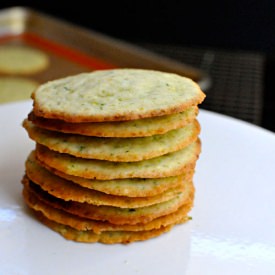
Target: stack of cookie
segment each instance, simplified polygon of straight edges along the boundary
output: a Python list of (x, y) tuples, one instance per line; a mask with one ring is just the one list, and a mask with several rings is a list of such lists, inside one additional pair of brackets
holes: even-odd
[(205, 96), (196, 83), (179, 75), (150, 70), (132, 69), (114, 69), (81, 74), (49, 82), (40, 86), (33, 94), (33, 109), (23, 123), (30, 138), (36, 142), (36, 148), (26, 159), (26, 172), (22, 181), (24, 185), (23, 194), (26, 202), (42, 222), (68, 239), (83, 242), (126, 243), (152, 238), (170, 230), (174, 225), (186, 222), (194, 200), (193, 174), (201, 148), (199, 137), (200, 125), (196, 119), (199, 104), (203, 101)]

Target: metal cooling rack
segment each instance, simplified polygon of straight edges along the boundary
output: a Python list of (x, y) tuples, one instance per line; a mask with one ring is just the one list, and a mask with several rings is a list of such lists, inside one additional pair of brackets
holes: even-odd
[(207, 98), (200, 107), (209, 110), (227, 115), (250, 122), (257, 125), (260, 125), (262, 117), (264, 85), (263, 86), (265, 56), (259, 53), (243, 52), (233, 52), (229, 51), (212, 49), (190, 48), (186, 47), (146, 43), (139, 44), (139, 45), (150, 50), (193, 66), (203, 70), (208, 73), (211, 79), (211, 86), (205, 91)]

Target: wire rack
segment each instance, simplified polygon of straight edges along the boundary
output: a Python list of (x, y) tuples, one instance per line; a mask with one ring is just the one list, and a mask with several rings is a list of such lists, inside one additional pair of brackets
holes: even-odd
[(194, 48), (148, 43), (141, 43), (139, 45), (150, 50), (201, 69), (208, 73), (211, 79), (211, 85), (205, 92), (207, 96), (201, 107), (202, 108), (234, 117), (257, 125), (261, 125), (262, 116), (263, 102), (264, 84), (263, 86), (265, 56), (258, 53), (241, 51), (235, 52), (222, 50)]

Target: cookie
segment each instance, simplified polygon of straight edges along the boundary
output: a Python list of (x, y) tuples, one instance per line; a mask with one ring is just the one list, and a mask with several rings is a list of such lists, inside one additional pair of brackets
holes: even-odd
[(68, 226), (57, 223), (48, 219), (44, 216), (37, 212), (36, 215), (40, 221), (46, 225), (53, 230), (59, 233), (66, 239), (78, 242), (91, 243), (100, 242), (98, 243), (111, 244), (119, 243), (126, 244), (138, 241), (144, 241), (158, 236), (172, 229), (172, 225), (167, 226), (156, 229), (145, 231), (135, 231), (137, 232), (129, 231), (107, 231), (97, 234), (92, 231), (82, 231), (76, 230)]
[(180, 150), (196, 140), (200, 130), (200, 125), (196, 120), (181, 128), (173, 130), (161, 135), (156, 135), (147, 137), (129, 138), (109, 138), (89, 137), (77, 135), (67, 134), (46, 130), (36, 126), (31, 122), (27, 120), (24, 120), (23, 124), (29, 135), (29, 137), (39, 144), (43, 145), (54, 151), (61, 153), (66, 153), (78, 157), (83, 158), (104, 160), (122, 162), (140, 161), (156, 157), (172, 152)]
[(35, 194), (34, 192), (29, 192), (28, 188), (24, 188), (23, 193), (24, 199), (28, 206), (34, 210), (40, 212), (48, 219), (64, 225), (67, 225), (77, 230), (85, 231), (87, 230), (91, 230), (97, 234), (106, 231), (145, 231), (154, 229), (158, 229), (161, 227), (189, 220), (188, 214), (192, 207), (192, 202), (189, 203), (182, 206), (176, 211), (172, 213), (155, 219), (150, 222), (143, 224), (138, 224), (130, 225), (126, 224), (118, 225), (105, 221), (100, 221), (89, 219), (82, 218), (51, 206), (45, 202), (41, 201)]
[(166, 115), (182, 112), (192, 106), (200, 104), (204, 100), (205, 95), (196, 83), (190, 79), (176, 74), (151, 70), (135, 69), (113, 69), (111, 70), (102, 70), (89, 73), (83, 73), (56, 80), (50, 81), (40, 86), (33, 94), (33, 98), (34, 102), (33, 109), (35, 115), (47, 118), (58, 119), (74, 123), (85, 122), (118, 121), (129, 120)]
[(177, 129), (185, 126), (195, 119), (198, 113), (198, 106), (193, 106), (182, 112), (173, 114), (149, 118), (126, 121), (103, 122), (81, 123), (72, 123), (61, 120), (43, 118), (35, 116), (33, 112), (29, 112), (28, 119), (36, 125), (42, 128), (61, 132), (88, 136), (107, 137), (142, 137), (165, 133), (171, 130)]
[(144, 197), (153, 196), (162, 193), (166, 190), (179, 187), (183, 182), (187, 181), (191, 181), (191, 180), (195, 171), (191, 170), (186, 173), (176, 176), (161, 178), (140, 178), (142, 179), (134, 178), (127, 179), (105, 180), (101, 180), (87, 179), (79, 177), (68, 175), (61, 172), (57, 170), (44, 165), (42, 168), (39, 162), (35, 157), (34, 151), (32, 151), (28, 157), (25, 163), (26, 169), (29, 173), (35, 174), (40, 173), (40, 169), (46, 169), (52, 173), (68, 181), (70, 181), (80, 186), (90, 189), (102, 192), (108, 194), (120, 196), (135, 197)]
[(24, 100), (32, 98), (31, 97), (32, 92), (38, 87), (39, 83), (33, 80), (27, 78), (19, 77), (7, 77), (4, 76), (0, 77), (0, 103), (5, 103), (15, 101), (19, 101)]
[(160, 194), (154, 196), (146, 197), (134, 197), (130, 198), (125, 196), (118, 196), (110, 195), (97, 191), (84, 188), (72, 183), (62, 179), (48, 172), (44, 169), (43, 173), (33, 173), (27, 170), (26, 172), (27, 176), (24, 177), (24, 182), (31, 180), (35, 184), (39, 185), (40, 188), (52, 195), (65, 201), (73, 201), (83, 203), (91, 204), (99, 206), (101, 205), (112, 206), (123, 208), (136, 208), (148, 206), (170, 200), (176, 196), (180, 193), (184, 191), (185, 186), (182, 182), (182, 185), (175, 188), (169, 189)]
[(0, 48), (0, 72), (5, 74), (28, 75), (37, 73), (44, 70), (48, 67), (49, 63), (49, 59), (47, 55), (42, 51), (32, 47), (27, 46), (15, 45), (2, 45)]
[(113, 224), (131, 224), (148, 223), (155, 219), (172, 213), (178, 210), (182, 206), (192, 202), (194, 198), (194, 187), (192, 182), (186, 183), (186, 189), (175, 197), (167, 201), (149, 206), (136, 208), (122, 208), (110, 206), (96, 206), (91, 204), (74, 202), (75, 201), (65, 201), (55, 197), (44, 191), (37, 185), (25, 179), (21, 182), (23, 182), (25, 188), (31, 192), (32, 192), (42, 201), (53, 207), (83, 218), (103, 221), (107, 221)]
[(55, 152), (41, 145), (36, 145), (36, 156), (41, 163), (67, 174), (80, 177), (104, 180), (131, 178), (159, 178), (179, 175), (188, 171), (194, 169), (197, 160), (201, 149), (201, 145), (199, 139), (188, 146), (181, 150), (158, 157), (137, 162), (115, 162), (100, 160), (76, 158), (67, 154), (63, 154)]

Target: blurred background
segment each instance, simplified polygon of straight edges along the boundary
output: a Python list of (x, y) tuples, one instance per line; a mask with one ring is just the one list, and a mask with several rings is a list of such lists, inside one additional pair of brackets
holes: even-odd
[(275, 93), (272, 82), (275, 75), (275, 1), (269, 0), (242, 0), (220, 1), (216, 0), (202, 1), (113, 1), (23, 1), (1, 0), (0, 8), (19, 6), (29, 7), (41, 12), (98, 32), (114, 37), (203, 70), (211, 77), (211, 85), (206, 89), (207, 98), (201, 107), (205, 109), (225, 114), (260, 126), (275, 132)]

